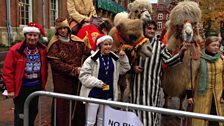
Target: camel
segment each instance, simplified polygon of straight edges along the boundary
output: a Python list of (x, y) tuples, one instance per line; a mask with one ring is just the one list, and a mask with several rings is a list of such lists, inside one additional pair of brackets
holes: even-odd
[[(177, 49), (180, 48), (183, 42), (187, 41), (192, 43), (190, 49), (185, 52), (185, 55), (182, 63), (170, 68), (166, 68), (164, 71), (164, 77), (163, 75), (162, 85), (164, 92), (170, 96), (181, 96), (185, 89), (186, 84), (190, 83), (192, 78), (195, 74), (196, 70), (199, 66), (199, 59), (201, 38), (198, 29), (197, 24), (198, 26), (201, 16), (201, 11), (197, 3), (192, 1), (182, 1), (184, 2), (179, 2), (179, 4), (173, 8), (171, 12), (169, 17), (170, 23), (168, 24), (167, 37), (168, 42), (167, 47), (170, 51), (174, 54)], [(113, 27), (109, 33), (115, 40), (114, 44), (115, 50), (121, 48), (121, 45), (133, 45), (138, 54), (149, 54), (145, 56), (150, 56), (150, 44), (145, 45), (143, 44), (147, 42), (143, 42), (140, 46), (136, 45), (137, 41), (139, 41), (143, 36), (143, 31), (141, 23), (141, 20), (137, 19), (129, 19), (130, 15), (122, 16), (128, 19), (122, 19), (121, 16), (117, 16), (121, 18), (117, 18), (115, 15), (114, 21), (115, 27)], [(131, 46), (129, 50), (134, 50)], [(131, 53), (133, 57), (133, 51), (128, 52)], [(120, 32), (120, 36), (116, 35)], [(130, 62), (132, 63), (132, 56)], [(125, 15), (124, 13), (120, 15)], [(134, 17), (139, 17), (138, 15)], [(178, 76), (178, 79), (175, 78)], [(126, 81), (122, 81), (123, 83)], [(138, 26), (138, 28), (135, 27)]]
[[(115, 52), (119, 52), (121, 49), (125, 51), (129, 59), (130, 64), (132, 65), (137, 57), (138, 54), (147, 55), (145, 56), (150, 56), (151, 52), (151, 50), (150, 46), (142, 46), (150, 40), (146, 38), (143, 35), (143, 20), (151, 20), (152, 7), (151, 3), (147, 0), (136, 0), (131, 3), (129, 3), (128, 8), (128, 12), (121, 12), (117, 14), (114, 18), (114, 27), (110, 30), (109, 35), (111, 35), (114, 40), (112, 50)], [(119, 82), (118, 83), (120, 87), (121, 91), (120, 96), (120, 101), (126, 102), (130, 102), (130, 95), (131, 97), (130, 89), (130, 85), (131, 75), (128, 73), (119, 78)]]
[(173, 54), (180, 47), (184, 41), (190, 42), (191, 43), (191, 47), (185, 52), (184, 56), (183, 63), (177, 65), (171, 68), (165, 68), (164, 71), (162, 83), (162, 86), (165, 94), (172, 97), (183, 97), (183, 95), (186, 89), (186, 85), (188, 85), (192, 86), (193, 79), (199, 67), (200, 62), (199, 57), (200, 59), (200, 55), (202, 39), (199, 32), (198, 26), (200, 21), (201, 15), (201, 11), (198, 4), (196, 2), (190, 1), (182, 1), (184, 2), (179, 2), (171, 11), (169, 19), (170, 20), (168, 25), (167, 38), (168, 42), (167, 47)]

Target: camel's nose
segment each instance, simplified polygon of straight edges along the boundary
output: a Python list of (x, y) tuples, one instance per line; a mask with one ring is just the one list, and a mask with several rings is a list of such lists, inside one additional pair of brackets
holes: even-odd
[(150, 20), (151, 20), (151, 15), (145, 15), (146, 18)]
[(192, 30), (190, 27), (187, 27), (185, 31), (185, 32), (187, 35), (191, 35), (193, 31)]
[(193, 32), (192, 25), (189, 23), (185, 24), (185, 25), (182, 32), (184, 42), (185, 41), (191, 42), (193, 37)]

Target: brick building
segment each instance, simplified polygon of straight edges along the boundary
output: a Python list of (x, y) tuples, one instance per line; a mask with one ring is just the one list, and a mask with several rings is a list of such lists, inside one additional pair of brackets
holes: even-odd
[(157, 23), (157, 30), (156, 35), (160, 35), (162, 31), (165, 26), (166, 21), (168, 20), (169, 14), (169, 6), (170, 0), (158, 0), (158, 3), (154, 3), (152, 4), (153, 10), (153, 21), (154, 19)]
[[(32, 22), (36, 22), (40, 24), (45, 28), (45, 31), (49, 37), (53, 32), (54, 28), (54, 22), (57, 17), (68, 17), (66, 0), (1, 0), (0, 5), (1, 6), (0, 10), (1, 14), (0, 23), (0, 44), (9, 45), (14, 41), (19, 40), (21, 40), (23, 36), (21, 33), (22, 28), (29, 22), (34, 21)], [(99, 16), (113, 18), (113, 16), (117, 13), (121, 11), (125, 11), (128, 4), (132, 0), (93, 0), (94, 4), (96, 7), (97, 12)]]
[[(169, 20), (169, 14), (170, 12), (173, 8), (174, 7), (179, 3), (177, 2), (183, 1), (185, 0), (158, 0), (158, 3), (156, 3), (152, 4), (153, 10), (154, 11), (153, 14), (153, 18), (157, 23), (158, 28), (156, 29), (158, 29), (156, 34), (158, 35), (161, 34), (162, 31), (165, 27), (166, 21)], [(198, 4), (200, 0), (191, 0), (197, 2)]]

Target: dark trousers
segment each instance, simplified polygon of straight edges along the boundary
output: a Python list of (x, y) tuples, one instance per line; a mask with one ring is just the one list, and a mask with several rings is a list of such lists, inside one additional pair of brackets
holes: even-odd
[[(217, 115), (217, 113), (215, 103), (214, 97), (213, 95), (212, 102), (210, 113), (212, 115)], [(209, 126), (219, 126), (219, 123), (214, 121), (209, 121)]]
[[(20, 90), (20, 92), (18, 96), (13, 99), (15, 107), (14, 114), (14, 126), (23, 126), (23, 119), (21, 119), (19, 118), (19, 114), (23, 114), (24, 108), (24, 104), (27, 97), (32, 93), (36, 91), (37, 91), (41, 90), (41, 86), (29, 86), (31, 87), (22, 86)], [(29, 126), (34, 126), (34, 122), (38, 112), (38, 101), (39, 97), (36, 97), (32, 99), (29, 105)]]

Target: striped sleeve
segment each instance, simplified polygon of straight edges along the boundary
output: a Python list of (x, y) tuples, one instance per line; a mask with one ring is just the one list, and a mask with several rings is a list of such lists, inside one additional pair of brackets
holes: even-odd
[(185, 54), (181, 53), (177, 53), (176, 55), (172, 56), (166, 47), (162, 48), (161, 47), (161, 51), (162, 59), (164, 63), (165, 64), (166, 64), (170, 67), (182, 62), (183, 58), (183, 55)]

